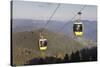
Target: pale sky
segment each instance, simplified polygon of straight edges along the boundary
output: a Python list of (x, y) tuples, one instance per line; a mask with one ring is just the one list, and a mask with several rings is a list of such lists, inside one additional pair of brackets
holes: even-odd
[[(50, 17), (54, 10), (57, 6), (59, 4), (55, 3), (49, 3), (39, 2), (35, 2), (31, 1), (33, 2), (23, 1), (14, 1), (13, 4), (13, 19), (31, 19), (35, 20), (33, 19), (42, 20), (48, 20), (49, 16)], [(53, 17), (52, 16), (52, 20), (64, 21), (68, 21), (81, 9), (84, 5), (69, 4), (61, 4), (60, 6)], [(93, 5), (87, 5), (83, 11), (82, 10), (83, 15), (82, 13), (82, 19), (85, 20), (96, 20), (97, 18), (97, 6)]]

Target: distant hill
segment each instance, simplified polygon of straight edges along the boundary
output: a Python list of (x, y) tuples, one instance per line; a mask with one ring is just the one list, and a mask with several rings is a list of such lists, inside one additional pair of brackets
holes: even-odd
[[(37, 29), (39, 29), (43, 27), (44, 27), (44, 26), (46, 22), (47, 21), (42, 20), (38, 20), (24, 19), (13, 19), (13, 32), (17, 32), (30, 31)], [(65, 22), (67, 21), (61, 21), (51, 20), (49, 24), (48, 24), (46, 28), (54, 32), (60, 33), (59, 32), (64, 34), (72, 38), (73, 32), (72, 27), (73, 29), (73, 22), (71, 21), (67, 22), (67, 23), (64, 29), (60, 31), (59, 31), (64, 24), (65, 26)], [(82, 21), (84, 25), (84, 38), (94, 40), (92, 41), (97, 41), (97, 21), (82, 20)]]

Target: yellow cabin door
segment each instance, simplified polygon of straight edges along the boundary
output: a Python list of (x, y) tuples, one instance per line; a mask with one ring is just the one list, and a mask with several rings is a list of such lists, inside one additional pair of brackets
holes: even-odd
[(83, 32), (75, 32), (75, 35), (78, 36), (83, 36)]

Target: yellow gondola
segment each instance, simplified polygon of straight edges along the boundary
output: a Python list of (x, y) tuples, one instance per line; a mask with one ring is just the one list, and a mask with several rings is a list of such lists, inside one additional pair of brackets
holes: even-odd
[(81, 21), (81, 14), (83, 13), (79, 12), (77, 13), (79, 16), (78, 20), (74, 23), (73, 28), (74, 35), (79, 37), (83, 36), (83, 25)]
[(83, 26), (82, 22), (76, 22), (75, 24), (74, 22), (73, 29), (74, 35), (79, 37), (83, 36)]
[(39, 47), (41, 51), (43, 51), (47, 50), (47, 39), (43, 38), (43, 36), (41, 36), (41, 38), (39, 40)]

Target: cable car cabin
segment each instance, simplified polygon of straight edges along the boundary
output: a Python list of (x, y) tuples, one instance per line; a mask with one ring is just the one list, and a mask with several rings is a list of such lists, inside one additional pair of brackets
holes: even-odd
[(75, 36), (79, 36), (79, 37), (83, 36), (83, 24), (81, 22), (78, 22), (74, 23), (73, 27), (73, 31)]
[(47, 39), (46, 39), (42, 38), (44, 39), (39, 39), (39, 47), (41, 51), (43, 51), (47, 49)]

